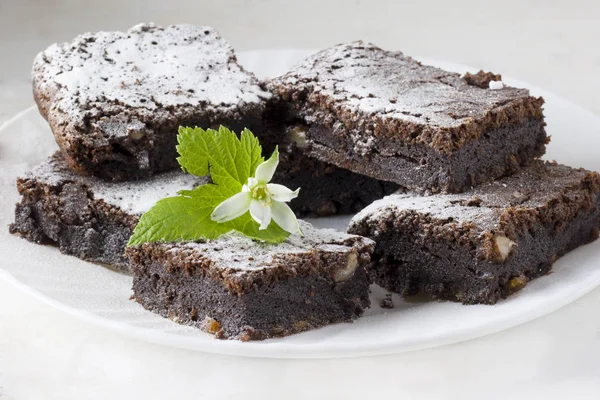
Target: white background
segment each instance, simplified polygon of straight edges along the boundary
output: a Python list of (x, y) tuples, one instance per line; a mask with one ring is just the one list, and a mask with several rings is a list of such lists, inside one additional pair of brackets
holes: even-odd
[[(381, 398), (482, 399), (596, 399), (600, 398), (600, 288), (553, 314), (511, 330), (458, 345), (398, 355), (356, 359), (311, 361), (250, 359), (192, 353), (131, 340), (98, 329), (60, 313), (24, 295), (0, 281), (0, 399), (129, 399), (204, 398)], [(185, 22), (212, 25), (239, 50), (262, 48), (320, 48), (344, 41), (362, 39), (410, 54), (480, 67), (511, 76), (552, 91), (600, 114), (600, 1), (529, 1), (507, 0), (500, 2), (452, 1), (296, 1), (144, 1), (106, 0), (99, 2), (48, 0), (0, 0), (0, 124), (12, 115), (34, 103), (30, 93), (29, 70), (34, 55), (55, 41), (66, 41), (84, 31), (123, 29), (142, 21), (153, 21), (160, 24)]]

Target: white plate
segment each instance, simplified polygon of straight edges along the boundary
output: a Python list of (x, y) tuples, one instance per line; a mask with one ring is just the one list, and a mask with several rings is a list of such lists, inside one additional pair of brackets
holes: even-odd
[[(33, 107), (11, 119), (0, 131), (0, 275), (37, 298), (76, 317), (135, 338), (171, 346), (208, 352), (249, 356), (283, 358), (307, 358), (340, 357), (380, 354), (427, 348), (466, 340), (499, 331), (531, 320), (551, 312), (579, 298), (600, 284), (600, 241), (583, 247), (560, 259), (554, 266), (553, 273), (531, 282), (524, 290), (494, 306), (468, 306), (447, 302), (409, 303), (394, 297), (394, 310), (383, 310), (378, 305), (385, 292), (374, 288), (372, 296), (373, 307), (362, 318), (351, 324), (339, 324), (285, 338), (246, 343), (217, 340), (198, 330), (180, 325), (146, 311), (129, 299), (131, 292), (131, 277), (61, 254), (54, 247), (34, 245), (20, 238), (9, 235), (6, 227), (13, 219), (13, 205), (19, 200), (14, 185), (16, 176), (42, 161), (56, 149), (52, 134), (45, 122)], [(548, 127), (552, 139), (547, 158), (600, 171), (600, 161), (598, 157), (600, 118), (556, 96), (512, 79), (504, 79), (507, 83), (532, 89), (533, 94), (545, 96)], [(310, 51), (251, 51), (240, 55), (241, 62), (262, 77), (282, 73), (291, 65)], [(343, 228), (348, 218), (337, 217), (313, 221), (316, 225)], [(470, 69), (462, 66), (430, 60), (423, 61), (462, 73)]]

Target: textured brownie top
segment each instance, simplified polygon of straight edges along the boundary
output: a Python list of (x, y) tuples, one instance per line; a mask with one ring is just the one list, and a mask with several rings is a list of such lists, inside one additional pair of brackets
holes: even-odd
[(96, 178), (83, 176), (76, 174), (70, 170), (60, 153), (56, 153), (46, 161), (35, 167), (18, 181), (33, 181), (37, 184), (45, 185), (54, 188), (60, 187), (68, 183), (76, 183), (86, 186), (96, 200), (101, 200), (110, 205), (115, 206), (129, 214), (140, 215), (148, 210), (160, 199), (170, 196), (175, 196), (179, 190), (192, 188), (206, 182), (206, 178), (201, 178), (179, 171), (175, 171), (159, 174), (149, 178), (133, 182), (112, 183), (103, 181)]
[(500, 232), (512, 238), (537, 223), (553, 223), (559, 230), (579, 212), (596, 207), (600, 190), (600, 174), (582, 169), (577, 169), (550, 162), (537, 161), (512, 176), (492, 183), (485, 184), (461, 194), (438, 194), (430, 196), (413, 196), (404, 194), (392, 195), (373, 203), (358, 214), (351, 221), (349, 231), (362, 232), (361, 225), (376, 227), (410, 214), (417, 214), (426, 217), (423, 223), (447, 227), (448, 234), (456, 234), (464, 230), (478, 234), (484, 232)]
[(114, 181), (132, 180), (176, 167), (175, 141), (178, 125), (200, 125), (206, 128), (224, 124), (235, 129), (258, 124), (270, 94), (262, 90), (257, 79), (238, 64), (232, 49), (212, 28), (192, 25), (175, 25), (164, 28), (149, 24), (137, 25), (126, 32), (102, 32), (80, 35), (70, 43), (52, 45), (35, 59), (32, 73), (34, 97), (41, 113), (47, 119), (68, 164), (76, 171)]
[[(159, 107), (197, 106), (202, 105), (214, 111), (237, 108), (244, 103), (258, 103), (268, 95), (258, 85), (253, 75), (243, 70), (238, 64), (232, 48), (225, 42), (213, 28), (193, 25), (175, 25), (164, 28), (149, 24), (140, 24), (125, 32), (109, 32), (87, 33), (79, 36), (70, 43), (54, 44), (36, 57), (33, 69), (34, 80), (40, 88), (53, 92), (52, 101), (66, 113), (75, 113), (87, 104), (111, 102), (119, 105), (153, 110)], [(115, 130), (115, 134), (123, 133)]]
[[(479, 81), (461, 78), (459, 74), (424, 65), (400, 52), (385, 51), (373, 45), (358, 41), (353, 43), (338, 45), (315, 54), (297, 65), (286, 74), (269, 82), (270, 89), (285, 99), (299, 103), (304, 118), (310, 123), (333, 123), (340, 120), (347, 129), (355, 129), (368, 135), (383, 135), (402, 139), (412, 143), (423, 143), (441, 151), (449, 152), (491, 128), (529, 117), (542, 118), (542, 100), (530, 96), (528, 90), (507, 87), (497, 90), (482, 88)], [(315, 110), (326, 111), (332, 117), (332, 121), (323, 120), (321, 115), (311, 119), (311, 115)]]
[(178, 243), (149, 243), (129, 248), (126, 253), (134, 265), (143, 255), (153, 260), (160, 260), (167, 270), (185, 268), (188, 273), (193, 274), (195, 269), (200, 269), (202, 274), (207, 274), (214, 279), (222, 280), (231, 291), (240, 293), (260, 283), (269, 284), (281, 279), (317, 274), (331, 277), (336, 281), (343, 281), (350, 278), (358, 266), (370, 262), (370, 255), (374, 247), (374, 242), (367, 238), (338, 232), (330, 229), (317, 229), (307, 222), (299, 221), (304, 237), (290, 235), (287, 240), (279, 244), (271, 244), (256, 242), (243, 235), (233, 232), (222, 236), (215, 240)]

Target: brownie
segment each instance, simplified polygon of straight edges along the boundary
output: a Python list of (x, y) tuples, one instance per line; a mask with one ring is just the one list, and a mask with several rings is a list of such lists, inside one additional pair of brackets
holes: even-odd
[(32, 74), (34, 96), (42, 115), (47, 119), (68, 164), (75, 171), (113, 181), (119, 181), (135, 179), (177, 167), (175, 146), (178, 126), (218, 127), (220, 123), (237, 132), (246, 127), (254, 131), (261, 131), (265, 100), (271, 96), (262, 89), (254, 75), (244, 70), (238, 63), (232, 47), (211, 27), (188, 25), (173, 25), (165, 28), (149, 24), (140, 24), (125, 32), (108, 32), (88, 33), (78, 36), (71, 43), (54, 44), (38, 55), (34, 62)]
[(321, 161), (306, 154), (302, 126), (284, 123), (279, 126), (273, 126), (262, 132), (260, 139), (263, 146), (263, 154), (271, 154), (277, 144), (279, 147), (280, 162), (272, 181), (293, 188), (301, 188), (298, 197), (289, 204), (298, 216), (315, 216), (320, 217), (338, 214), (355, 214), (374, 201), (401, 189), (400, 185), (390, 182), (382, 181), (341, 168), (329, 163)]
[[(270, 100), (286, 110), (281, 119), (294, 120), (305, 127), (306, 153), (321, 160), (376, 179), (394, 182), (410, 190), (428, 192), (461, 192), (483, 182), (513, 173), (544, 153), (547, 139), (542, 109), (543, 99), (530, 96), (528, 90), (508, 87), (496, 82), (497, 76), (487, 73), (467, 77), (423, 64), (398, 52), (385, 51), (373, 45), (359, 41), (340, 45), (321, 51), (301, 62), (284, 75), (267, 81), (267, 88), (276, 95)], [(496, 90), (481, 87), (486, 80), (492, 88), (502, 87)]]
[(134, 299), (145, 308), (180, 323), (200, 328), (222, 339), (257, 340), (285, 336), (334, 323), (351, 321), (360, 316), (369, 305), (369, 281), (367, 271), (374, 244), (371, 240), (326, 229), (317, 229), (303, 221), (299, 222), (305, 236), (290, 236), (285, 242), (278, 244), (259, 243), (237, 233), (230, 233), (215, 240), (178, 243), (149, 243), (127, 248), (126, 255), (131, 263), (134, 275), (133, 287)]
[[(166, 172), (132, 182), (110, 182), (97, 178), (79, 175), (70, 169), (61, 153), (57, 153), (17, 180), (17, 187), (22, 198), (15, 211), (15, 221), (10, 227), (10, 231), (21, 235), (32, 242), (57, 245), (62, 252), (87, 260), (110, 265), (120, 270), (128, 270), (128, 265), (123, 256), (124, 248), (141, 214), (146, 211), (160, 198), (175, 195), (179, 190), (189, 188), (208, 181), (207, 177), (199, 178), (176, 171)], [(288, 146), (288, 151), (281, 150), (281, 162), (273, 181), (294, 188), (301, 187), (301, 195), (288, 204), (299, 215), (329, 215), (339, 213), (355, 213), (373, 201), (393, 191), (396, 185), (383, 183), (305, 157)]]
[(192, 188), (207, 180), (176, 171), (159, 174), (152, 177), (133, 182), (111, 183), (96, 178), (79, 175), (71, 171), (59, 152), (17, 180), (17, 188), (22, 197), (15, 210), (15, 221), (9, 228), (11, 233), (20, 234), (25, 238), (36, 243), (57, 245), (62, 253), (73, 255), (85, 260), (106, 264), (118, 270), (129, 271), (129, 265), (124, 256), (124, 249), (141, 214), (146, 211), (160, 198), (176, 195), (179, 190)]
[(488, 183), (461, 194), (442, 194), (423, 196), (402, 194), (390, 196), (375, 202), (353, 218), (347, 231), (374, 239), (377, 243), (374, 255), (375, 268), (371, 271), (375, 282), (389, 290), (406, 296), (424, 292), (438, 298), (470, 304), (493, 304), (525, 286), (528, 281), (548, 273), (556, 259), (573, 249), (596, 239), (600, 228), (600, 174), (549, 162), (536, 161), (513, 176), (492, 183)]

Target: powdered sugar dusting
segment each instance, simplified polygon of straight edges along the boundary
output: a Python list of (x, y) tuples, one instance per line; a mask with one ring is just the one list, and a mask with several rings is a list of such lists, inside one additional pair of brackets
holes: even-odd
[(332, 97), (341, 114), (346, 111), (368, 114), (379, 113), (383, 119), (398, 119), (412, 123), (441, 127), (457, 127), (471, 120), (485, 117), (491, 109), (504, 106), (509, 101), (529, 96), (528, 90), (511, 88), (499, 91), (491, 91), (470, 85), (457, 74), (421, 64), (415, 60), (398, 52), (384, 51), (374, 45), (358, 42), (335, 46), (317, 53), (296, 66), (284, 76), (275, 79), (273, 83), (291, 86), (297, 85), (307, 89), (311, 102), (311, 94)]
[(51, 46), (37, 57), (34, 67), (34, 75), (40, 69), (46, 85), (56, 86), (58, 90), (54, 100), (62, 100), (61, 108), (67, 109), (81, 103), (114, 102), (128, 106), (152, 109), (163, 107), (210, 105), (217, 107), (238, 107), (244, 103), (258, 103), (269, 95), (258, 86), (254, 77), (245, 71), (237, 64), (232, 48), (210, 27), (187, 25), (175, 25), (163, 28), (150, 24), (141, 24), (125, 32), (102, 32), (80, 35), (71, 43)]
[(258, 243), (243, 235), (233, 232), (222, 236), (215, 240), (203, 242), (190, 242), (173, 245), (171, 252), (179, 252), (187, 250), (192, 250), (203, 254), (214, 263), (214, 267), (242, 273), (278, 266), (277, 257), (287, 254), (309, 254), (315, 251), (344, 254), (349, 255), (355, 252), (353, 245), (347, 243), (354, 238), (358, 238), (364, 244), (374, 243), (369, 239), (343, 233), (330, 229), (317, 229), (307, 222), (299, 220), (299, 224), (305, 236), (290, 235), (287, 240), (279, 244)]
[(478, 224), (485, 224), (492, 223), (500, 214), (498, 209), (485, 207), (471, 206), (464, 206), (465, 196), (457, 195), (446, 195), (416, 196), (408, 194), (393, 194), (376, 201), (361, 211), (350, 221), (350, 227), (364, 220), (376, 221), (390, 212), (412, 211), (429, 215), (433, 218), (440, 220), (449, 220), (459, 223), (474, 222)]
[(198, 185), (199, 178), (181, 171), (174, 171), (165, 173), (137, 182), (127, 182), (113, 183), (94, 180), (90, 187), (93, 192), (96, 199), (102, 199), (107, 203), (118, 207), (125, 212), (133, 214), (140, 215), (147, 211), (159, 200), (166, 197), (176, 196), (178, 191), (187, 189), (191, 189)]
[(499, 226), (501, 214), (510, 209), (515, 207), (522, 210), (546, 207), (555, 199), (560, 198), (561, 193), (568, 192), (574, 193), (572, 188), (577, 188), (590, 172), (582, 169), (576, 169), (555, 163), (536, 160), (527, 167), (523, 168), (516, 173), (500, 180), (482, 184), (466, 192), (458, 194), (438, 194), (427, 196), (404, 194), (393, 194), (375, 202), (364, 209), (351, 220), (351, 226), (364, 222), (377, 224), (379, 220), (386, 219), (392, 213), (396, 215), (403, 211), (412, 211), (429, 215), (433, 218), (440, 220), (451, 220), (459, 223), (472, 222), (483, 229), (492, 228)]
[(77, 175), (69, 169), (65, 162), (56, 155), (29, 171), (26, 177), (37, 180), (41, 183), (52, 187), (56, 187), (71, 182), (84, 185), (93, 193), (94, 199), (101, 200), (130, 214), (140, 215), (147, 211), (159, 200), (165, 197), (175, 196), (179, 190), (191, 189), (206, 182), (206, 178), (201, 178), (179, 171), (171, 171), (138, 181), (114, 183), (106, 182), (96, 178)]

